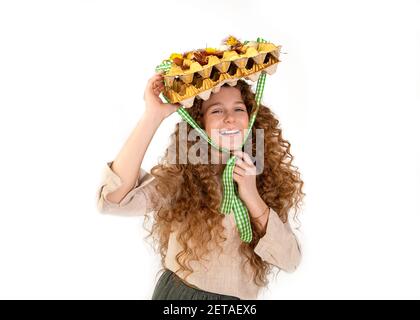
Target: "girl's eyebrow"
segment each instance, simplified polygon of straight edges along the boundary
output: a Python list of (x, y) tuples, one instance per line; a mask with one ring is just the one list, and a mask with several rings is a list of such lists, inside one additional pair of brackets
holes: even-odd
[[(213, 103), (207, 107), (207, 111), (208, 110), (212, 107), (218, 105), (222, 105), (224, 104), (220, 102), (217, 102)], [(240, 104), (245, 104), (242, 100), (238, 100), (233, 103), (233, 104), (242, 103)]]

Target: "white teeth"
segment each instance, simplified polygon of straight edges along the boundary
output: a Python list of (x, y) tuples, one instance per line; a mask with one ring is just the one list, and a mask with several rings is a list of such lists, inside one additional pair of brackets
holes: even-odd
[(224, 130), (226, 131), (221, 131), (220, 134), (222, 135), (226, 135), (235, 134), (239, 133), (239, 130)]

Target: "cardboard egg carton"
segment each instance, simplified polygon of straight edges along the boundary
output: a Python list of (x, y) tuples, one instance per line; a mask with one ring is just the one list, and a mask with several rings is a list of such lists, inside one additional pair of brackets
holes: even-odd
[(279, 56), (281, 46), (277, 46), (272, 43), (266, 42), (247, 42), (246, 44), (238, 43), (234, 46), (224, 46), (224, 50), (211, 50), (205, 51), (202, 49), (186, 53), (182, 56), (177, 53), (172, 59), (168, 60), (171, 65), (164, 73), (164, 88), (163, 93), (170, 103), (179, 103), (187, 108), (192, 107), (196, 96), (204, 100), (208, 100), (212, 92), (218, 92), (221, 86), (227, 83), (231, 86), (236, 86), (238, 79), (245, 79), (253, 81), (257, 81), (261, 73), (264, 72), (271, 75), (275, 72), (280, 61)]

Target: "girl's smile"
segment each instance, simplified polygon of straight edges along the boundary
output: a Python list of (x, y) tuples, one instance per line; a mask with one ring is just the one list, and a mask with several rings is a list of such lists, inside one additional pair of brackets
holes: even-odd
[(224, 136), (228, 135), (230, 136), (235, 135), (240, 133), (240, 130), (230, 129), (221, 129), (223, 130), (219, 130), (219, 134), (223, 135)]

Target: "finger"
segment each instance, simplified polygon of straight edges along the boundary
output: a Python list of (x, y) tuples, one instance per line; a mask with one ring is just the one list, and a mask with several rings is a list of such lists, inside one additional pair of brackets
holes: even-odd
[(242, 178), (243, 177), (238, 174), (234, 172), (233, 175), (233, 180), (236, 182), (241, 181)]
[(161, 83), (159, 82), (163, 83), (163, 76), (158, 74), (156, 74), (153, 76), (148, 80), (148, 84), (151, 85), (152, 83), (152, 85), (156, 83)]
[(237, 166), (236, 167), (237, 162), (236, 164), (235, 162), (235, 168), (238, 168), (242, 170), (241, 173), (241, 175), (245, 176), (252, 175), (256, 175), (256, 168), (254, 165), (250, 165), (246, 163), (243, 162)]
[(158, 83), (154, 83), (152, 86), (153, 89), (163, 89), (164, 86), (163, 85)]
[(244, 162), (251, 166), (254, 166), (254, 164), (249, 154), (245, 152), (241, 152), (242, 158)]
[(163, 91), (164, 87), (163, 83), (159, 82), (160, 81), (156, 81), (152, 83), (152, 88), (153, 90), (157, 89), (161, 91), (162, 89)]
[(163, 88), (159, 87), (155, 87), (157, 88), (153, 88), (153, 92), (159, 92), (159, 93), (163, 91)]
[(239, 158), (237, 158), (235, 162), (235, 166), (237, 166), (245, 170), (249, 167), (249, 165)]
[(148, 82), (147, 86), (146, 87), (146, 91), (153, 92), (154, 92), (154, 91), (157, 87), (155, 83), (153, 82)]
[(161, 92), (162, 91), (158, 89), (154, 89), (153, 91), (155, 95), (159, 95)]
[(236, 150), (232, 153), (234, 153), (234, 155), (238, 156), (236, 157), (243, 161), (245, 160), (244, 157), (244, 152), (240, 150)]
[(237, 162), (241, 164), (242, 167), (254, 167), (254, 165), (251, 158), (250, 157), (247, 153), (240, 151), (234, 151), (237, 152), (233, 154), (236, 154), (238, 158)]
[(237, 167), (235, 167), (233, 171), (235, 173), (241, 176), (244, 176), (245, 174), (245, 170), (241, 168)]
[(256, 169), (254, 168), (249, 168), (246, 170), (245, 171), (244, 175), (247, 176), (255, 176), (256, 174)]
[(155, 92), (159, 92), (159, 93), (164, 89), (158, 86), (154, 87), (153, 90)]
[(163, 78), (154, 78), (152, 82), (154, 84), (163, 84), (164, 82)]

